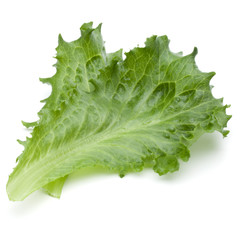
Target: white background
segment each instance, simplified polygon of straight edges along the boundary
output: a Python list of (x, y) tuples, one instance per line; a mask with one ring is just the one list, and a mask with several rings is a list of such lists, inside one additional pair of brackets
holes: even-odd
[[(122, 239), (205, 240), (240, 239), (240, 161), (239, 156), (240, 116), (239, 112), (240, 78), (239, 72), (240, 66), (240, 7), (237, 0), (195, 1), (178, 0), (158, 1), (149, 0), (141, 1), (122, 0), (118, 1), (94, 0), (76, 1), (47, 1), (6, 0), (0, 2), (0, 210), (0, 239), (72, 239), (91, 239), (118, 240)], [(81, 24), (92, 20), (95, 26), (102, 22), (102, 32), (108, 53), (123, 48), (126, 52), (138, 44), (142, 47), (146, 38), (152, 35), (168, 35), (171, 41), (170, 46), (172, 51), (190, 53), (196, 45), (199, 51), (196, 61), (201, 71), (215, 71), (217, 74), (210, 83), (215, 86), (212, 93), (218, 98), (224, 96), (224, 103), (232, 105), (227, 114), (234, 115), (227, 126), (231, 133), (225, 139), (218, 133), (204, 135), (191, 149), (191, 157), (189, 163), (181, 163), (180, 171), (170, 175), (160, 177), (150, 169), (139, 173), (129, 174), (121, 180), (117, 175), (99, 171), (70, 177), (66, 183), (60, 200), (52, 198), (40, 191), (35, 192), (22, 202), (9, 202), (5, 188), (8, 177), (15, 165), (15, 159), (23, 149), (15, 140), (19, 138), (23, 140), (28, 133), (21, 124), (21, 120), (34, 122), (42, 105), (39, 101), (49, 95), (51, 88), (38, 81), (38, 77), (50, 77), (56, 72), (53, 66), (58, 34), (61, 33), (67, 42), (79, 38)]]

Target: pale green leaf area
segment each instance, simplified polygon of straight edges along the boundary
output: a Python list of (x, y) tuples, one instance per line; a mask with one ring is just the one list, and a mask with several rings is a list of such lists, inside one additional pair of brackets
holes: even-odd
[(225, 137), (228, 132), (225, 128), (230, 116), (226, 115), (227, 105), (223, 106), (222, 99), (214, 99), (209, 83), (214, 73), (202, 73), (197, 67), (194, 60), (197, 53), (196, 47), (191, 54), (186, 56), (172, 53), (169, 49), (169, 39), (165, 36), (153, 36), (147, 39), (144, 48), (136, 48), (125, 54), (126, 58), (122, 60), (122, 51), (110, 54), (106, 54), (101, 34), (101, 24), (95, 30), (90, 22), (81, 26), (81, 36), (78, 40), (68, 43), (59, 36), (56, 59), (56, 73), (53, 77), (40, 80), (45, 83), (51, 84), (52, 90), (50, 97), (44, 100), (45, 104), (39, 113), (39, 121), (32, 123), (22, 123), (27, 127), (32, 127), (32, 137), (21, 143), (25, 148), (22, 154), (18, 157), (17, 165), (9, 178), (7, 185), (7, 191), (10, 200), (22, 200), (37, 189), (44, 188), (51, 196), (60, 197), (63, 185), (68, 175), (77, 170), (83, 168), (102, 167), (114, 172), (118, 172), (121, 177), (129, 172), (140, 171), (145, 167), (151, 166), (155, 172), (161, 175), (179, 170), (179, 160), (187, 161), (190, 157), (189, 148), (201, 135), (207, 132), (220, 131)]

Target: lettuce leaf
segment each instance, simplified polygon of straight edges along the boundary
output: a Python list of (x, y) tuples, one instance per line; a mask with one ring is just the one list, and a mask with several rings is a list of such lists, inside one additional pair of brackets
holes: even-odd
[(118, 172), (121, 177), (131, 171), (141, 171), (146, 166), (151, 166), (155, 172), (161, 175), (179, 170), (179, 160), (187, 161), (190, 156), (189, 148), (204, 132), (220, 131), (225, 137), (228, 132), (225, 128), (230, 117), (226, 113), (227, 105), (223, 105), (223, 99), (214, 99), (209, 83), (215, 72), (204, 73), (199, 70), (195, 64), (196, 48), (187, 56), (172, 53), (169, 49), (169, 41), (167, 36), (153, 36), (147, 39), (143, 48), (138, 47), (125, 54), (126, 58), (122, 60), (122, 50), (110, 54), (106, 53), (101, 35), (101, 25), (94, 29), (91, 22), (81, 26), (81, 36), (78, 40), (68, 43), (64, 41), (60, 34), (56, 58), (56, 73), (53, 77), (39, 80), (52, 86), (52, 94), (44, 100), (45, 104), (38, 114), (40, 119), (32, 124), (23, 122), (24, 126), (33, 128), (31, 137), (24, 141), (19, 141), (25, 148), (22, 154), (17, 158), (17, 165), (10, 176), (7, 185), (7, 192), (10, 200), (24, 200), (29, 194), (43, 187), (51, 196), (60, 197), (61, 191), (67, 176), (78, 169), (99, 166)]

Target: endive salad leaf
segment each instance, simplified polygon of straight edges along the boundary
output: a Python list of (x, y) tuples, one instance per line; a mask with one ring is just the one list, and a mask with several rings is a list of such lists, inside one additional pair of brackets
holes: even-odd
[(125, 54), (126, 58), (122, 60), (122, 50), (110, 54), (106, 53), (101, 35), (101, 25), (94, 29), (91, 22), (81, 26), (81, 36), (78, 40), (68, 43), (64, 41), (60, 34), (56, 58), (56, 73), (53, 77), (39, 80), (52, 85), (52, 92), (48, 99), (43, 100), (45, 104), (38, 114), (39, 120), (33, 123), (22, 123), (27, 127), (33, 128), (31, 137), (24, 141), (18, 141), (26, 147), (17, 160), (17, 165), (9, 178), (7, 185), (7, 191), (10, 200), (22, 200), (37, 189), (44, 188), (52, 196), (59, 197), (66, 177), (74, 171), (82, 168), (98, 166), (118, 172), (121, 177), (131, 171), (140, 171), (147, 165), (160, 175), (179, 170), (179, 160), (187, 161), (190, 155), (189, 148), (203, 133), (217, 130), (226, 136), (228, 132), (225, 128), (230, 117), (226, 113), (227, 105), (223, 106), (223, 99), (214, 99), (209, 83), (215, 72), (203, 73), (197, 67), (194, 60), (197, 53), (196, 47), (188, 56), (172, 53), (169, 49), (169, 39), (165, 36), (153, 36), (147, 39), (143, 48), (138, 47)]

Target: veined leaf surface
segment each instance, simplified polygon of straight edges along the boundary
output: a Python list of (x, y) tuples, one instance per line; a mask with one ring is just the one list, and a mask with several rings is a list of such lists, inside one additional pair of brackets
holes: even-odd
[(187, 161), (190, 155), (189, 148), (203, 133), (217, 130), (226, 136), (228, 132), (224, 129), (230, 116), (226, 115), (227, 105), (223, 106), (222, 99), (215, 99), (212, 95), (209, 83), (214, 73), (202, 73), (197, 67), (194, 60), (197, 53), (196, 47), (190, 55), (184, 56), (172, 53), (169, 49), (169, 39), (165, 36), (148, 38), (143, 48), (136, 48), (127, 53), (123, 61), (121, 51), (111, 54), (106, 54), (99, 27), (93, 29), (90, 22), (81, 27), (82, 35), (80, 39), (70, 43), (64, 42), (60, 36), (57, 51), (57, 73), (51, 78), (41, 80), (52, 85), (52, 93), (39, 113), (39, 120), (33, 124), (24, 123), (28, 128), (33, 126), (32, 137), (23, 143), (25, 147), (23, 153), (19, 156), (17, 165), (10, 177), (7, 186), (7, 192), (11, 200), (22, 200), (31, 193), (43, 187), (53, 196), (59, 197), (66, 177), (74, 171), (81, 168), (99, 166), (116, 171), (122, 176), (131, 171), (141, 171), (146, 164), (151, 165), (154, 171), (161, 175), (179, 170), (179, 160)]

